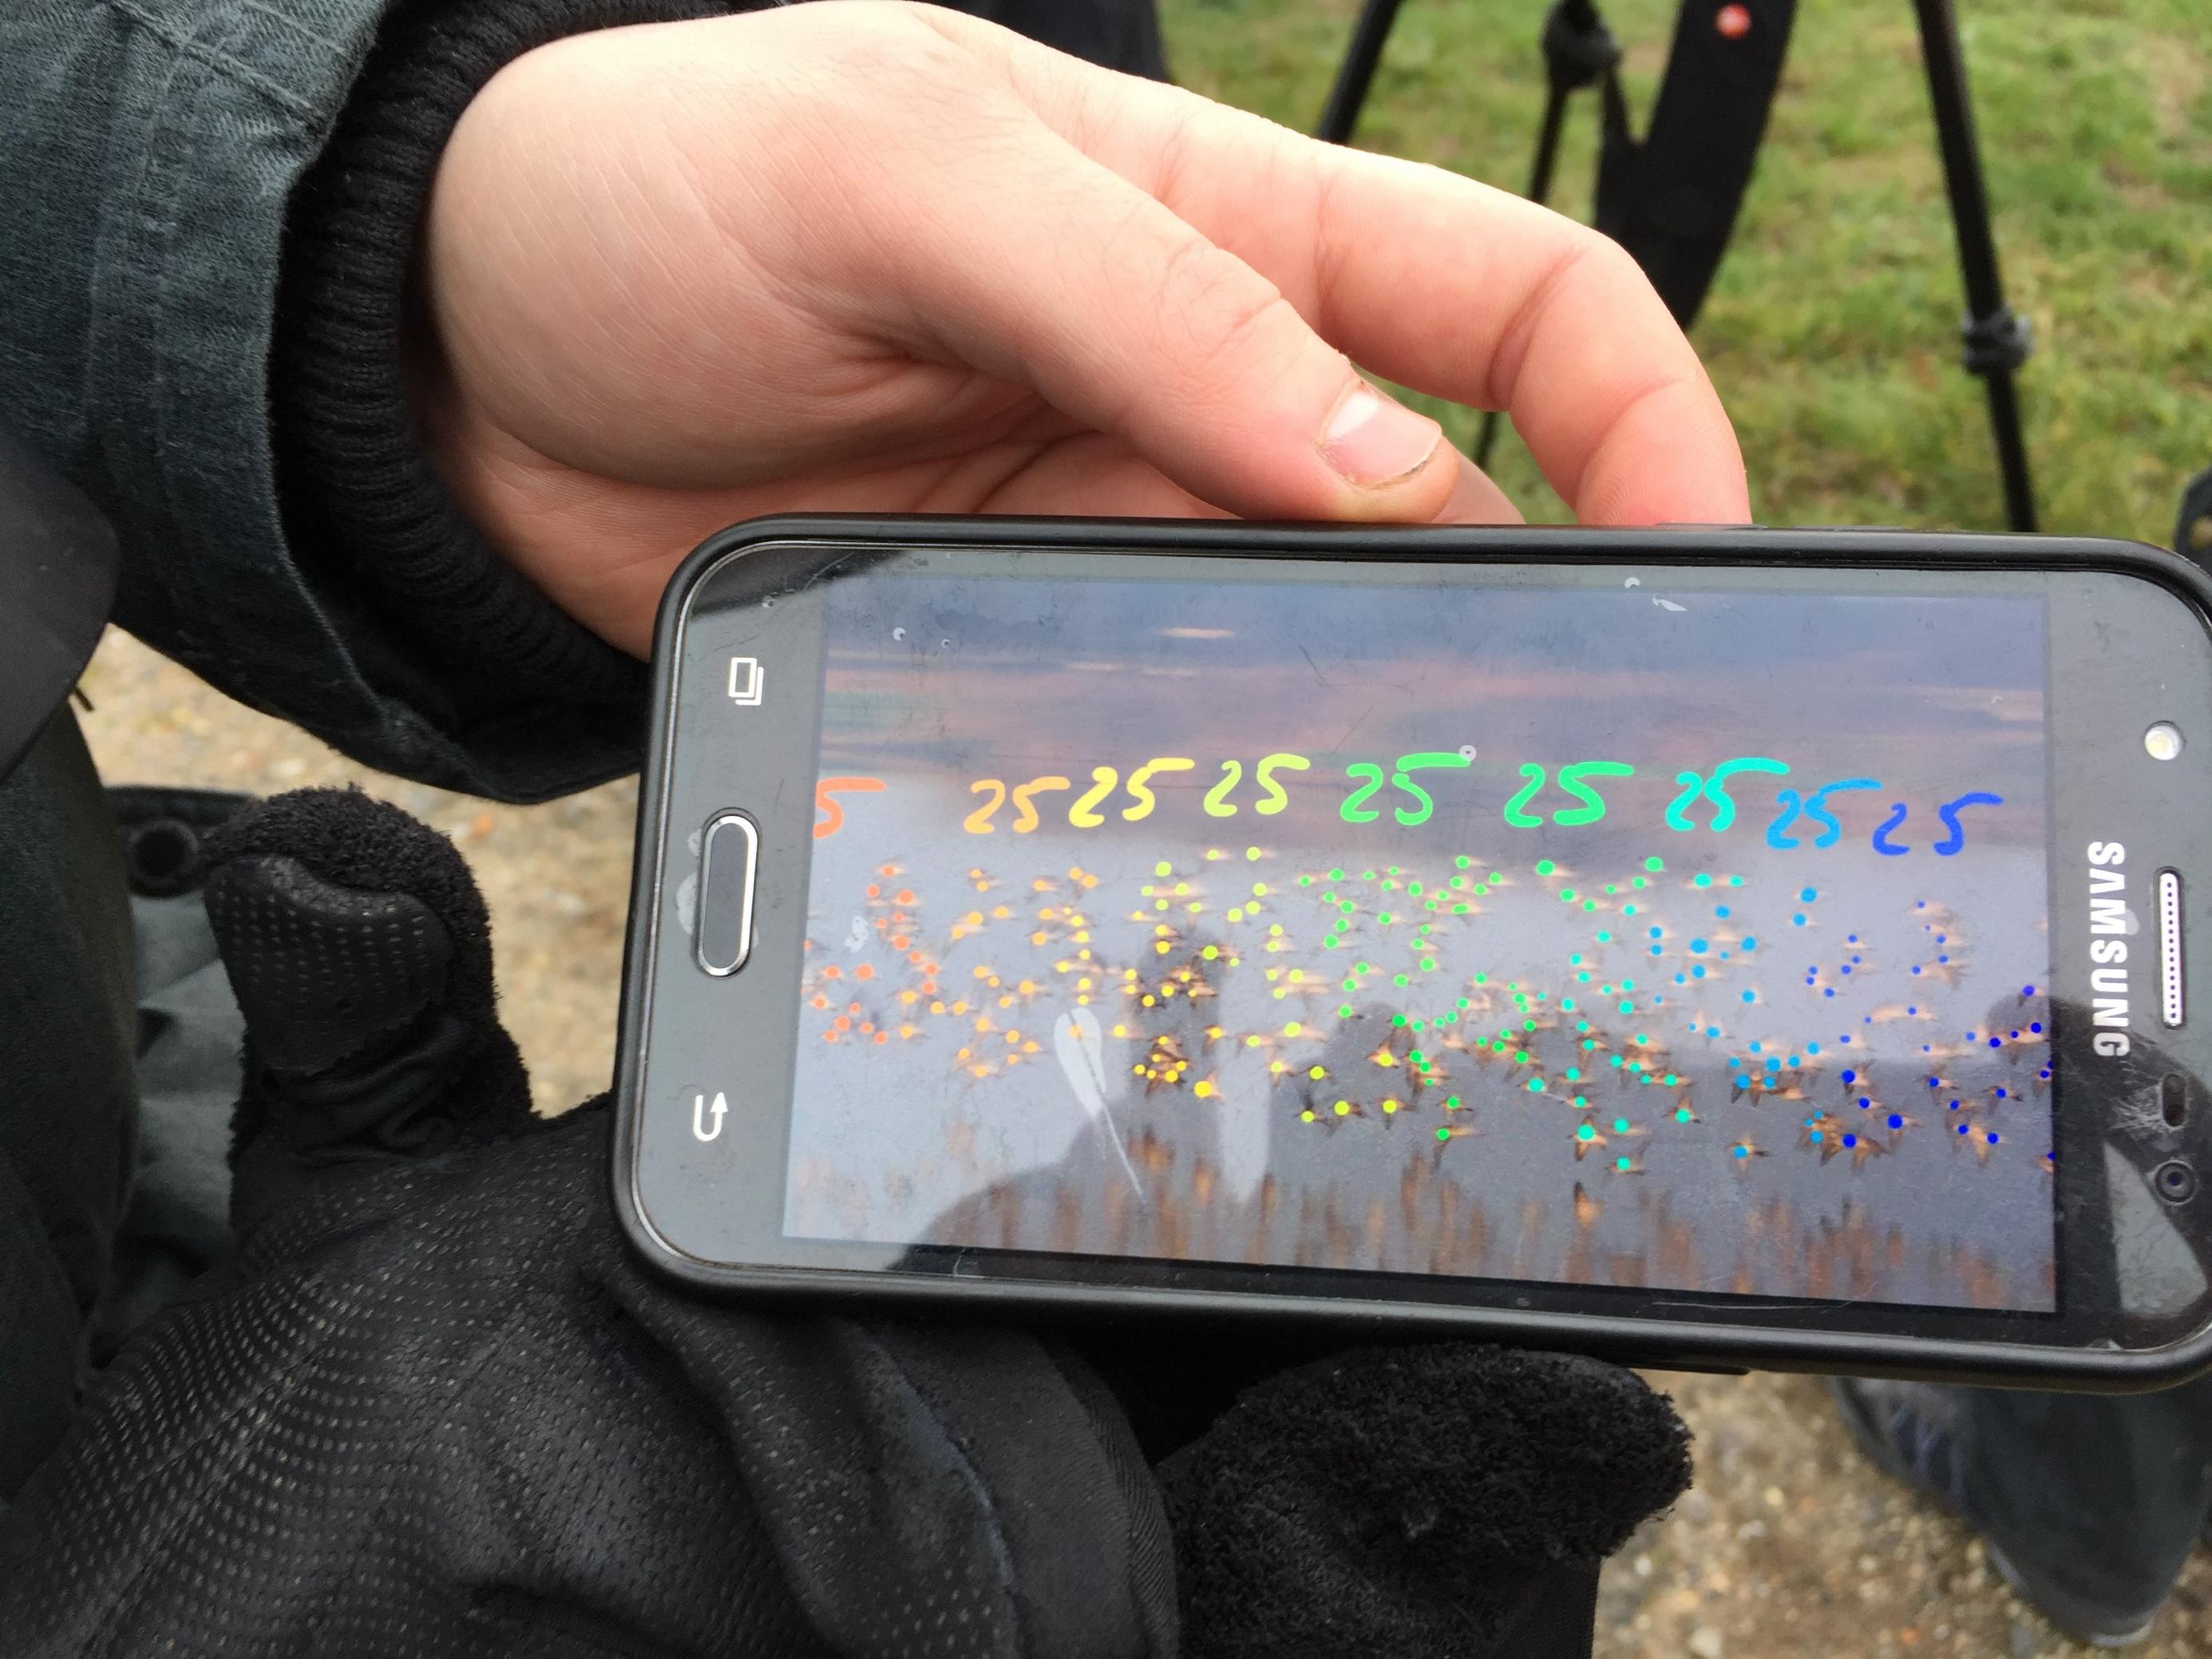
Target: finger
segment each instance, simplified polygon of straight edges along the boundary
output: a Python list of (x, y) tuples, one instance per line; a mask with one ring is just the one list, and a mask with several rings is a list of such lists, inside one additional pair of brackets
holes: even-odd
[(1472, 406), (1506, 409), (1548, 479), (1585, 522), (1735, 521), (1749, 516), (1741, 456), (1723, 409), (1688, 343), (1635, 263), (1612, 240), (1539, 206), (1437, 169), (1324, 144), (1181, 90), (1094, 70), (987, 24), (933, 14), (934, 20), (995, 64), (1048, 124), (1277, 288), (1320, 335), (1380, 375)]
[(1435, 516), (1436, 522), (1448, 524), (1496, 524), (1519, 525), (1525, 520), (1516, 507), (1498, 486), (1470, 459), (1455, 452), (1455, 477), (1451, 492)]
[(1009, 135), (1004, 122), (990, 122), (990, 143), (939, 147), (938, 182), (951, 198), (991, 202), (993, 211), (951, 216), (908, 246), (898, 283), (913, 337), (902, 343), (923, 357), (946, 354), (992, 374), (1031, 386), (1057, 408), (1127, 442), (1184, 489), (1242, 516), (1425, 520), (1440, 510), (1457, 479), (1440, 427), (1369, 385), (1267, 278), (1212, 242), (1158, 201), (1034, 121)]

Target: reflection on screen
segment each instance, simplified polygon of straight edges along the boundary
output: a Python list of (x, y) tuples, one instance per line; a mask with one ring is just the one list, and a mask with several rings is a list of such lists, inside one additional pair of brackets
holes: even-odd
[(874, 575), (833, 584), (787, 1231), (805, 1237), (2044, 1310), (2056, 1307), (2046, 1000), (2043, 605), (2040, 600), (1419, 586)]

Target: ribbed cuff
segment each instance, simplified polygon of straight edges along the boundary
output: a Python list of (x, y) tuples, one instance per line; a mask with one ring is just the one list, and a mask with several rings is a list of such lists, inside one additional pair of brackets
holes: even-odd
[(401, 379), (400, 343), (408, 275), (436, 164), (465, 108), (501, 68), (542, 44), (599, 28), (716, 15), (740, 8), (713, 0), (413, 0), (389, 18), (329, 142), (290, 203), (270, 386), (282, 505), (289, 538), (302, 565), (358, 592), (369, 616), (391, 631), (390, 653), (405, 659), (408, 678), (428, 680), (464, 743), (471, 725), (506, 725), (533, 703), (643, 709), (643, 666), (582, 628), (506, 562), (465, 517), (436, 476), (414, 422)]

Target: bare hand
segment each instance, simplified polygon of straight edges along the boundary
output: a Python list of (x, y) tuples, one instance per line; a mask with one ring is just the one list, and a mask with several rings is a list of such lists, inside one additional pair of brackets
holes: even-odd
[(466, 111), (441, 161), (426, 225), (418, 409), (443, 475), (494, 544), (574, 616), (615, 643), (642, 653), (665, 579), (689, 547), (720, 524), (773, 511), (1194, 514), (1327, 520), (1510, 520), (1518, 514), (1430, 421), (1376, 392), (1354, 368), (1471, 405), (1507, 409), (1548, 478), (1585, 523), (1729, 522), (1748, 516), (1742, 466), (1727, 417), (1689, 346), (1633, 262), (1612, 242), (1547, 210), (1437, 169), (1325, 145), (1185, 92), (1093, 68), (981, 21), (926, 6), (843, 2), (591, 34), (533, 52), (498, 74)]

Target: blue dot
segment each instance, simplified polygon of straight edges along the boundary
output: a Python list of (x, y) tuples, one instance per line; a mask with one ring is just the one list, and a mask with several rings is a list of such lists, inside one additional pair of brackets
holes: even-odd
[(1800, 1064), (1799, 1056), (1793, 1054), (1788, 1057), (1786, 1064), (1793, 1067)]
[(1747, 1004), (1754, 1002), (1757, 997), (1754, 990), (1747, 989), (1741, 993), (1741, 1000)]
[(1840, 972), (1844, 975), (1847, 975), (1852, 973), (1853, 969), (1851, 964), (1844, 964), (1841, 966)]
[(2009, 1036), (2012, 1040), (2019, 1040), (2021, 1036), (2021, 1032), (2016, 1029), (2010, 1031)]
[(1987, 1133), (1985, 1139), (1988, 1144), (1992, 1145), (1998, 1144), (2000, 1137), (1997, 1132), (1991, 1131)]
[(1740, 1159), (1748, 1157), (1748, 1149), (1741, 1146), (1731, 1148), (1732, 1155)]
[(1779, 1057), (1770, 1055), (1765, 1059), (1765, 1068), (1771, 1072), (1779, 1071), (1782, 1063)]
[(1939, 963), (1948, 963), (1949, 960), (1948, 954), (1939, 954), (1938, 960)]
[(1720, 1036), (1719, 1027), (1709, 1024), (1705, 1029), (1705, 1035), (1710, 1038), (1717, 1038)]
[(1995, 1091), (1996, 1098), (2002, 1099), (2008, 1097), (2008, 1092), (2005, 1088), (1999, 1086)]
[(1928, 1086), (1932, 1089), (1940, 1088), (1941, 1085), (1941, 1078), (1930, 1076), (1927, 1081)]
[(1810, 903), (1817, 898), (1817, 892), (1814, 888), (1808, 886), (1802, 890), (1800, 895), (1800, 902)]
[(1825, 988), (1824, 995), (1832, 999), (1837, 994), (1834, 988)]
[(1755, 937), (1746, 936), (1741, 942), (1741, 948), (1747, 952), (1756, 950), (1757, 943)]
[(2039, 1073), (2039, 1077), (2042, 1079), (2047, 1080), (2051, 1077), (2051, 1071), (2046, 1067), (2041, 1069)]
[(1792, 918), (1793, 925), (1801, 927), (1806, 925), (1807, 918), (1802, 913), (1795, 913)]
[(2036, 988), (2032, 984), (2023, 986), (2021, 994), (2023, 997), (2033, 997), (2036, 993)]
[(1692, 952), (1698, 954), (1702, 954), (1705, 952), (1708, 947), (1707, 941), (1700, 937), (1691, 941), (1690, 948)]
[(1869, 1109), (1872, 1103), (1870, 1097), (1863, 1096), (1859, 1097), (1856, 1103), (1861, 1110)]
[(2002, 1040), (1993, 1036), (1988, 1039), (1988, 1046), (1991, 1048), (1999, 1048), (2002, 1045)]
[(1858, 942), (1857, 936), (1854, 933), (1847, 935), (1847, 943), (1855, 945)]
[(1820, 1045), (1816, 1042), (1807, 1044), (1807, 1054), (1818, 1054), (1820, 1051)]
[(1650, 948), (1650, 954), (1654, 957), (1659, 957), (1662, 953), (1662, 946), (1654, 943)]
[(1852, 960), (1854, 963), (1860, 963), (1863, 960), (1863, 957), (1858, 953), (1854, 953), (1852, 957)]
[(1840, 1043), (1847, 1045), (1852, 1041), (1850, 1033), (1839, 1034), (1838, 1040)]
[(1654, 926), (1649, 928), (1649, 937), (1654, 939), (1657, 939), (1663, 936), (1662, 930), (1659, 927)]
[(1706, 968), (1702, 964), (1697, 964), (1692, 966), (1692, 977), (1701, 979), (1706, 975)]
[(1966, 1040), (1971, 1042), (1977, 1040), (1977, 1032), (1969, 1029), (1964, 1034)]
[(1851, 1084), (1856, 1080), (1856, 1072), (1852, 1069), (1845, 1069), (1841, 1074), (1841, 1080), (1846, 1086)]
[(1727, 905), (1716, 906), (1715, 915), (1720, 919), (1727, 919), (1730, 913), (1729, 908)]
[(1971, 1128), (1969, 1125), (1963, 1123), (1956, 1126), (1955, 1133), (1962, 1136), (1970, 1133)]
[(1909, 1017), (1917, 1017), (1917, 1010), (1916, 1006), (1908, 1006), (1907, 1012)]
[(1961, 1102), (1954, 1098), (1948, 1103), (1948, 1109), (1954, 1111), (1960, 1109)]
[(1653, 1006), (1659, 1006), (1663, 1004), (1663, 996), (1655, 994), (1651, 1000)]
[(1820, 1143), (1823, 1138), (1822, 1132), (1816, 1129), (1808, 1131), (1808, 1140), (1814, 1143)]
[(1917, 976), (1923, 972), (1921, 965), (1915, 964), (1911, 970), (1913, 975)]
[(1937, 935), (1936, 938), (1936, 942), (1940, 945), (1947, 943), (1948, 939), (1946, 935)]
[(1857, 1138), (1855, 1134), (1846, 1133), (1843, 1138), (1842, 1145), (1847, 1149), (1855, 1147), (1857, 1143)]
[(1920, 901), (1917, 902), (1916, 908), (1923, 910), (1927, 908), (1925, 901)]
[(2032, 1022), (2028, 1029), (2031, 1032), (2036, 1034), (2041, 1034), (2044, 1029), (2040, 1022)]
[(1683, 984), (1687, 982), (1687, 975), (1680, 972), (1677, 972), (1674, 976), (1674, 981), (1678, 984)]
[(1727, 1063), (1732, 1068), (1739, 1068), (1742, 1063), (1741, 1057), (1734, 1055), (1729, 1055)]
[(1899, 1114), (1891, 1114), (1887, 1120), (1887, 1126), (1893, 1129), (1899, 1129), (1904, 1127), (1904, 1118)]
[(1750, 1051), (1755, 1054), (1762, 1051), (1762, 1042), (1754, 1040), (1749, 1045)]

